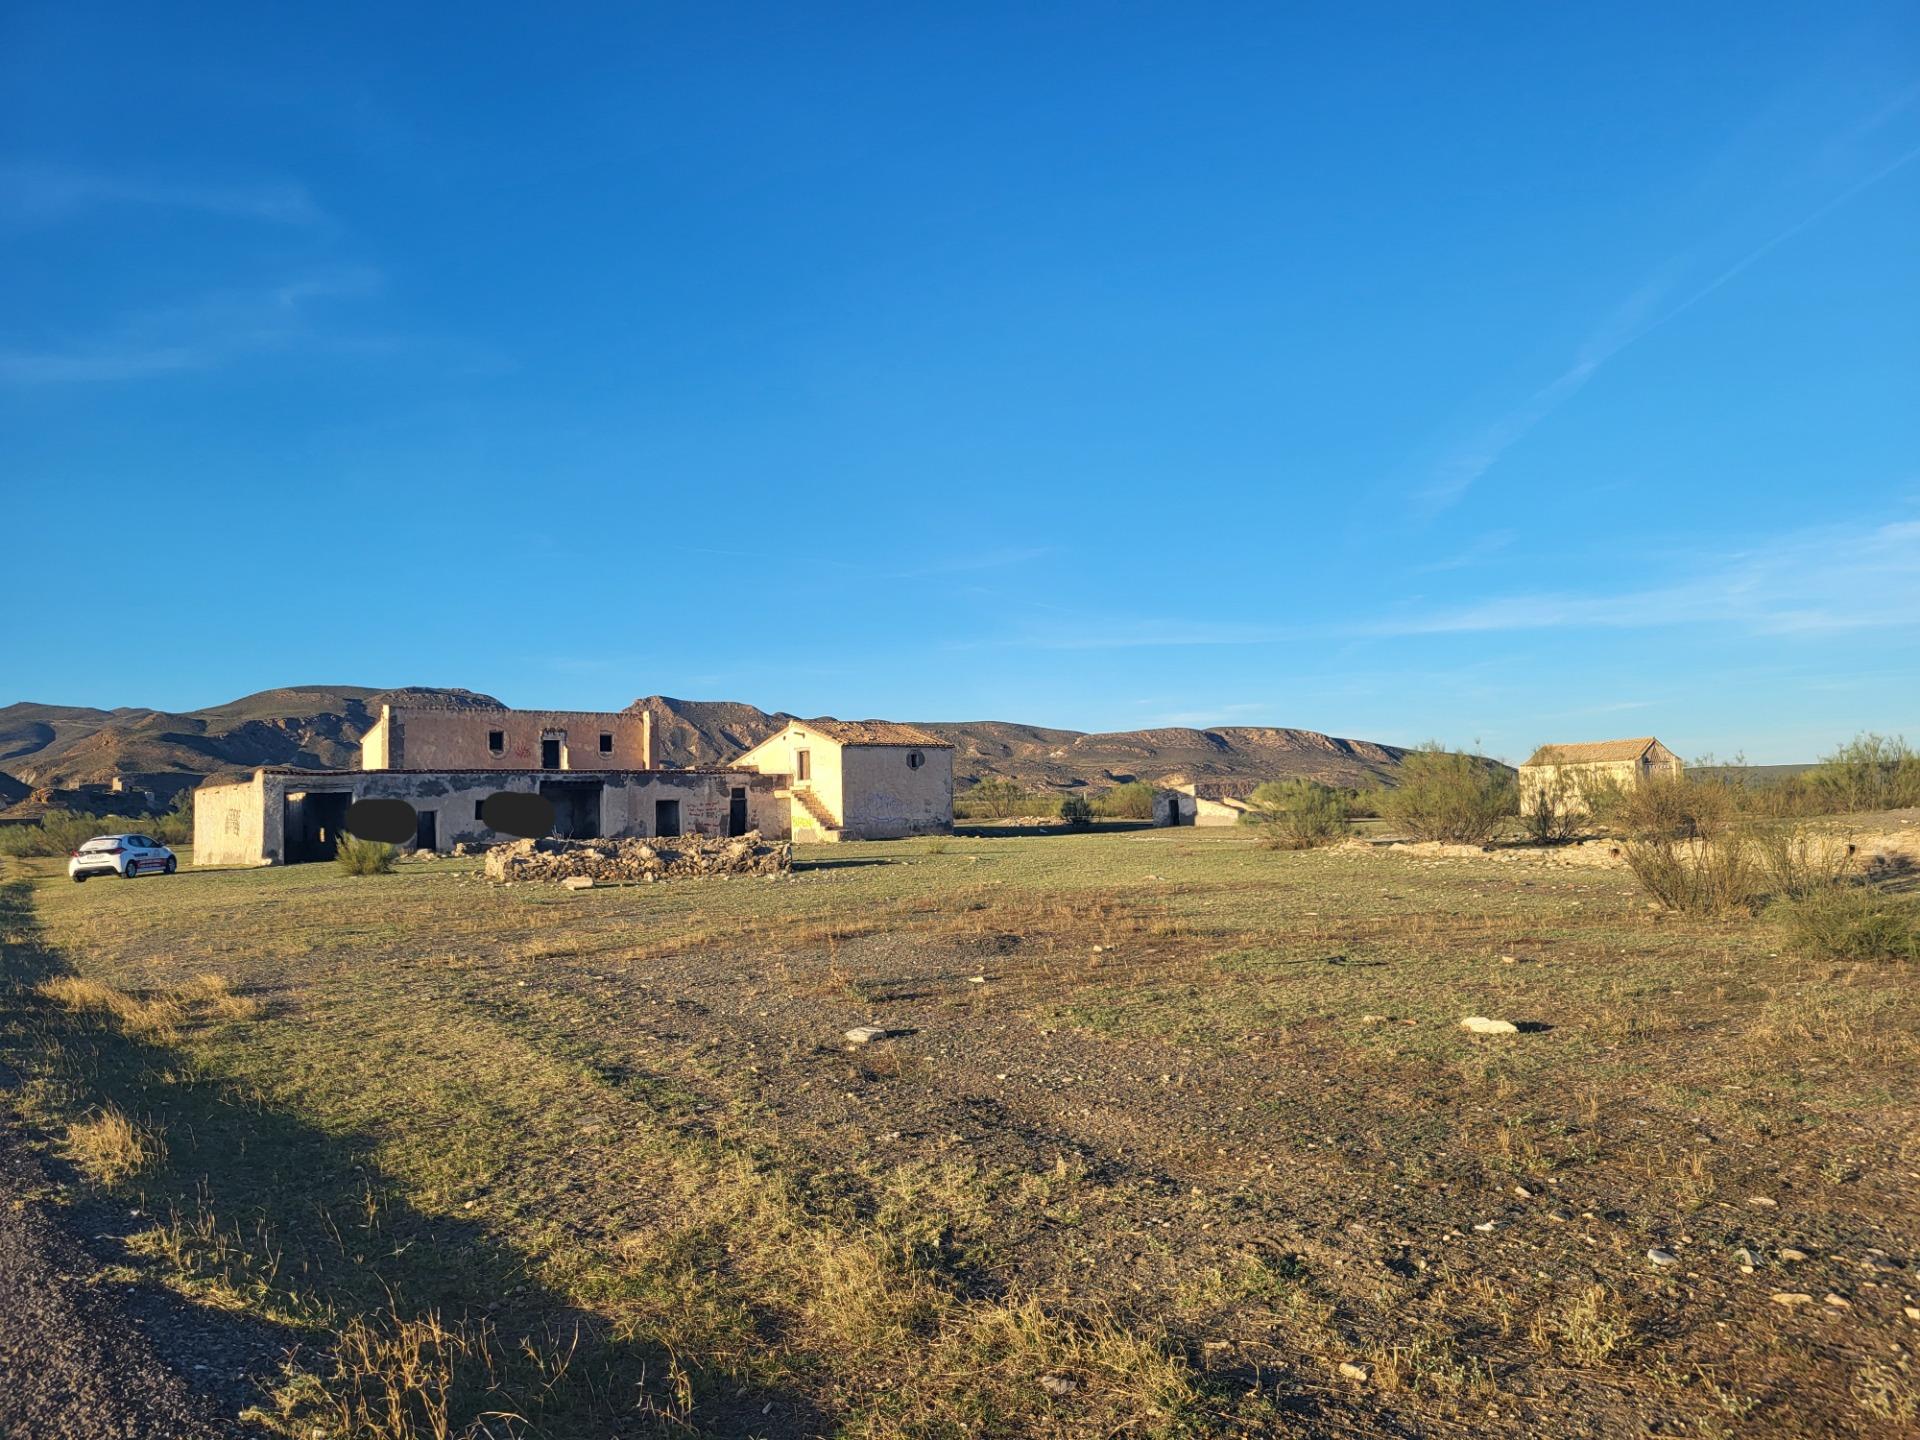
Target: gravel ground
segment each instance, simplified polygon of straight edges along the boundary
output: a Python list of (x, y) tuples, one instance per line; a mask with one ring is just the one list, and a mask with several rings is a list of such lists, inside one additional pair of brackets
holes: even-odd
[(17, 1133), (0, 1126), (0, 1434), (13, 1440), (198, 1440), (254, 1434), (252, 1428), (218, 1418), (222, 1398), (210, 1384), (190, 1385), (161, 1355), (163, 1348), (190, 1372), (196, 1363), (213, 1375), (217, 1356), (230, 1367), (232, 1341), (209, 1332), (205, 1321), (160, 1291), (102, 1283), (102, 1264), (55, 1215), (49, 1203), (55, 1191), (44, 1169)]

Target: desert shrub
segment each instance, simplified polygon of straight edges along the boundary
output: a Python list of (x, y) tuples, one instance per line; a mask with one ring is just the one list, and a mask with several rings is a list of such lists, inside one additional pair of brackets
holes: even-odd
[(369, 840), (343, 833), (340, 839), (335, 859), (338, 866), (349, 875), (362, 876), (391, 873), (398, 853), (396, 847), (388, 843)]
[(1385, 787), (1375, 786), (1349, 788), (1340, 792), (1346, 801), (1349, 818), (1379, 818), (1383, 813), (1381, 808), (1382, 798), (1386, 792)]
[(1842, 838), (1797, 826), (1770, 826), (1754, 830), (1750, 836), (1755, 858), (1767, 894), (1796, 899), (1839, 886), (1854, 876), (1859, 868), (1857, 847)]
[(1381, 814), (1419, 839), (1468, 844), (1484, 843), (1493, 837), (1516, 808), (1516, 793), (1510, 773), (1481, 756), (1446, 751), (1434, 743), (1408, 753), (1400, 765), (1398, 782), (1379, 797)]
[(1624, 860), (1647, 894), (1667, 908), (1682, 913), (1711, 916), (1730, 914), (1752, 906), (1761, 892), (1762, 874), (1748, 836), (1734, 830), (1711, 839), (1699, 836), (1677, 839), (1667, 835), (1628, 840), (1622, 848)]
[(1868, 888), (1829, 885), (1785, 902), (1778, 908), (1787, 930), (1790, 944), (1800, 952), (1827, 959), (1858, 960), (1920, 959), (1920, 911), (1911, 903)]
[(1350, 830), (1346, 797), (1341, 792), (1308, 779), (1262, 783), (1249, 798), (1253, 809), (1244, 819), (1267, 829), (1268, 843), (1276, 848), (1304, 849), (1330, 843), (1345, 836)]
[(1840, 747), (1800, 779), (1807, 790), (1829, 811), (1872, 811), (1920, 805), (1920, 756), (1901, 738), (1867, 733)]
[(1733, 792), (1717, 782), (1660, 776), (1625, 785), (1607, 776), (1588, 783), (1583, 790), (1591, 814), (1615, 833), (1632, 840), (1695, 839), (1711, 841), (1727, 829), (1737, 817)]
[(1008, 779), (989, 777), (954, 797), (956, 818), (971, 819), (991, 818), (1002, 819), (1020, 816), (1046, 814), (1056, 808), (1052, 798), (1029, 790)]
[(1521, 808), (1521, 818), (1529, 838), (1536, 844), (1559, 844), (1573, 840), (1581, 834), (1589, 812), (1586, 800), (1559, 773), (1551, 779), (1538, 784)]
[(192, 837), (191, 792), (172, 811), (157, 817), (99, 816), (77, 811), (49, 810), (38, 823), (0, 826), (0, 856), (65, 856), (87, 840), (102, 834), (142, 833), (167, 846), (189, 845)]
[(1059, 804), (1059, 817), (1068, 824), (1077, 828), (1085, 828), (1091, 825), (1095, 811), (1093, 802), (1083, 795), (1071, 794), (1062, 798)]
[(1622, 849), (1627, 864), (1649, 895), (1671, 909), (1694, 914), (1719, 915), (1754, 909), (1767, 899), (1794, 901), (1840, 892), (1858, 871), (1856, 847), (1842, 839), (1800, 827), (1720, 825), (1711, 832), (1684, 836), (1655, 832), (1628, 841)]
[(1153, 819), (1154, 810), (1155, 786), (1137, 781), (1118, 785), (1102, 793), (1092, 801), (1094, 812), (1102, 817), (1143, 820)]

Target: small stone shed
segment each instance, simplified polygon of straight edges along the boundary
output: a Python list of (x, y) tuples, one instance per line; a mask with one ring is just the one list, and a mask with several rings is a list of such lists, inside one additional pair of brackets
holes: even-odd
[(557, 834), (571, 838), (642, 837), (689, 834), (736, 835), (755, 829), (770, 840), (788, 838), (788, 812), (782, 777), (735, 769), (594, 771), (562, 777), (538, 770), (322, 771), (263, 766), (247, 780), (205, 784), (194, 792), (194, 857), (196, 865), (272, 865), (331, 859), (349, 808), (358, 799), (401, 799), (413, 806), (418, 821), (414, 848), (440, 851), (460, 842), (490, 844), (515, 838), (489, 829), (479, 819), (481, 804), (495, 792), (537, 793), (555, 804)]
[(1256, 779), (1215, 779), (1188, 782), (1158, 793), (1155, 804), (1155, 824), (1162, 825), (1227, 826), (1239, 824), (1252, 809), (1248, 799), (1261, 782)]
[(791, 799), (790, 830), (795, 842), (890, 839), (952, 832), (954, 745), (913, 725), (882, 721), (841, 721), (824, 718), (793, 722), (731, 762), (736, 766), (783, 777), (781, 793)]
[(1535, 810), (1543, 797), (1564, 813), (1585, 811), (1590, 790), (1601, 785), (1637, 786), (1655, 778), (1680, 779), (1686, 767), (1677, 755), (1652, 736), (1616, 740), (1543, 745), (1517, 770), (1521, 813)]

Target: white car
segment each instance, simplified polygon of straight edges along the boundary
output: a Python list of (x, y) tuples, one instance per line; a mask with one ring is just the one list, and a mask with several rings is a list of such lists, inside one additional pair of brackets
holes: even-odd
[(177, 869), (177, 859), (169, 848), (142, 834), (119, 834), (92, 838), (71, 853), (68, 868), (69, 877), (77, 884), (95, 876), (112, 874), (131, 880), (141, 874), (172, 873)]

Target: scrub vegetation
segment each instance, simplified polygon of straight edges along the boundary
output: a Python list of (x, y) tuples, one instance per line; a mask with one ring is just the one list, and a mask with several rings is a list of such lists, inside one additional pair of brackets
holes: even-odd
[[(803, 849), (791, 881), (694, 881), (585, 890), (486, 884), (475, 859), (405, 860), (376, 885), (326, 865), (181, 874), (138, 886), (70, 886), (54, 861), (13, 861), (0, 894), (0, 1058), (18, 1083), (0, 1094), (96, 1204), (129, 1215), (117, 1273), (250, 1322), (264, 1338), (244, 1384), (257, 1425), (288, 1437), (727, 1436), (1880, 1435), (1914, 1403), (1920, 1006), (1909, 872), (1890, 861), (1721, 915), (1655, 910), (1622, 865), (1561, 863), (1565, 849), (1460, 853), (1351, 844), (1278, 852), (1252, 826), (949, 839)], [(1482, 1038), (1461, 1031), (1463, 1015), (1513, 1019), (1520, 1033)]]

